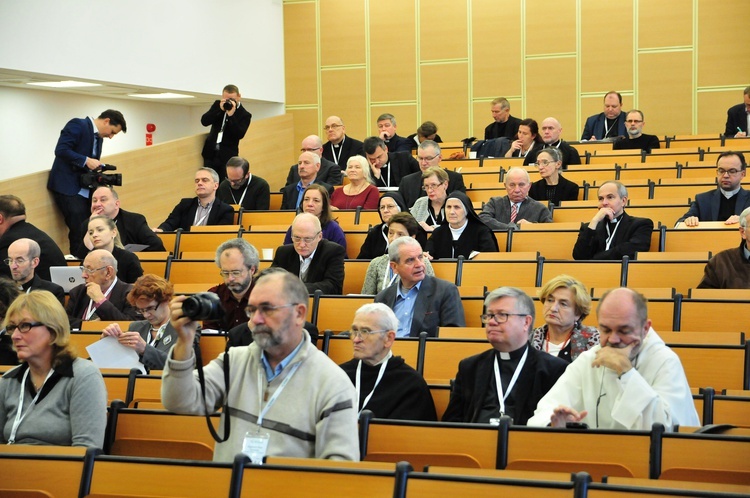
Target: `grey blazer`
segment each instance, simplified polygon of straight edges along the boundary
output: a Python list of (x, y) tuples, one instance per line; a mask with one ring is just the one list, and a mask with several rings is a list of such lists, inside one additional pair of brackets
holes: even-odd
[[(465, 326), (465, 314), (457, 287), (450, 282), (434, 277), (426, 276), (423, 280), (414, 305), (410, 334), (411, 337), (418, 337), (420, 332), (426, 331), (429, 337), (436, 337), (439, 326)], [(385, 304), (393, 309), (397, 295), (397, 285), (392, 285), (376, 295), (374, 301)]]
[(146, 320), (136, 321), (131, 323), (128, 330), (138, 332), (147, 343), (146, 347), (140, 361), (148, 370), (163, 370), (165, 365), (168, 353), (171, 348), (176, 342), (178, 335), (177, 331), (172, 327), (171, 322), (167, 324), (161, 339), (157, 342), (155, 346), (150, 345), (150, 334), (151, 324)]
[[(508, 230), (509, 228), (518, 229), (517, 223), (510, 223), (510, 216), (511, 206), (508, 196), (497, 196), (491, 198), (483, 207), (479, 217), (488, 227), (494, 230)], [(539, 223), (547, 223), (552, 222), (552, 215), (548, 208), (543, 204), (528, 197), (521, 204), (517, 216), (517, 220), (525, 219), (530, 222)]]

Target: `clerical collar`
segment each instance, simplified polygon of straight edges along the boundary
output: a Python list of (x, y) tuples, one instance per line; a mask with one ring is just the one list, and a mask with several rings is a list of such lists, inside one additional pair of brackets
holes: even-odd
[(551, 143), (545, 144), (546, 147), (550, 147), (559, 148), (560, 145), (562, 141), (562, 139), (558, 139), (557, 141)]
[(499, 359), (505, 361), (510, 360), (514, 361), (518, 361), (522, 357), (528, 346), (528, 344), (524, 344), (522, 347), (514, 351), (509, 352), (505, 352), (499, 351), (498, 354)]
[(719, 189), (723, 196), (727, 199), (729, 199), (738, 193), (742, 186), (738, 186), (737, 188), (731, 191), (727, 191), (723, 189), (719, 188)]

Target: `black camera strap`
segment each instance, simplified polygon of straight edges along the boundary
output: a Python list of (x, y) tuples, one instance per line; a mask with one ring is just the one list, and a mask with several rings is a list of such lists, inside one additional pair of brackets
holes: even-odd
[(205, 409), (205, 416), (209, 431), (216, 442), (221, 443), (228, 440), (230, 432), (230, 420), (229, 405), (228, 401), (229, 397), (229, 355), (228, 353), (229, 345), (225, 348), (223, 365), (223, 369), (225, 389), (225, 394), (224, 403), (222, 407), (222, 411), (224, 416), (224, 433), (222, 439), (217, 433), (210, 419), (209, 408), (206, 404), (205, 381), (201, 353), (197, 335), (194, 344), (194, 349), (202, 398)]

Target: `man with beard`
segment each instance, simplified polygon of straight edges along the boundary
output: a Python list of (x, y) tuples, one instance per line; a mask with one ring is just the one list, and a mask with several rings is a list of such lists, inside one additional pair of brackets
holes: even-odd
[[(172, 303), (171, 323), (180, 335), (169, 355), (163, 376), (162, 401), (167, 409), (178, 413), (201, 415), (222, 407), (222, 421), (217, 433), (222, 434), (226, 416), (230, 417), (231, 432), (228, 440), (215, 446), (214, 461), (232, 462), (236, 454), (244, 450), (258, 463), (266, 456), (280, 456), (350, 460), (360, 460), (357, 427), (356, 392), (346, 373), (311, 343), (309, 335), (303, 328), (309, 301), (307, 290), (298, 277), (287, 272), (276, 271), (258, 278), (251, 292), (246, 310), (254, 340), (251, 345), (231, 348), (203, 368), (205, 376), (205, 397), (202, 392), (195, 366), (193, 343), (198, 323), (183, 315), (182, 303), (187, 296), (177, 296)], [(224, 368), (229, 368), (229, 386), (224, 383)]]
[(627, 135), (619, 138), (613, 143), (613, 150), (621, 150), (640, 149), (650, 154), (652, 150), (660, 148), (659, 138), (654, 135), (643, 134), (643, 128), (645, 124), (644, 115), (640, 110), (635, 109), (628, 112), (625, 120)]
[(65, 293), (62, 287), (50, 281), (44, 280), (36, 274), (35, 270), (39, 264), (41, 250), (39, 245), (36, 241), (26, 238), (22, 238), (13, 242), (8, 248), (8, 258), (4, 261), (10, 268), (12, 278), (22, 292), (29, 292), (32, 290), (46, 290), (52, 292), (63, 306), (65, 303)]
[(226, 165), (226, 177), (220, 184), (216, 193), (216, 198), (230, 205), (240, 205), (245, 211), (268, 210), (270, 206), (270, 187), (266, 180), (250, 173), (248, 161), (242, 157), (236, 156), (229, 159)]
[(670, 349), (651, 327), (651, 321), (648, 316), (646, 299), (640, 294), (627, 288), (617, 288), (602, 295), (597, 310), (600, 334), (600, 344), (581, 354), (567, 369), (557, 382), (539, 402), (533, 417), (527, 423), (532, 426), (566, 427), (566, 423), (584, 423), (593, 428), (636, 430), (650, 430), (653, 423), (661, 423), (670, 431), (677, 425), (696, 426), (700, 424), (686, 377), (678, 356)]
[(203, 328), (226, 331), (238, 325), (246, 322), (245, 308), (253, 285), (253, 278), (259, 266), (259, 255), (255, 247), (242, 238), (234, 238), (223, 243), (216, 249), (215, 262), (225, 283), (210, 288), (208, 292), (216, 293), (219, 297), (224, 314), (220, 320), (203, 320)]

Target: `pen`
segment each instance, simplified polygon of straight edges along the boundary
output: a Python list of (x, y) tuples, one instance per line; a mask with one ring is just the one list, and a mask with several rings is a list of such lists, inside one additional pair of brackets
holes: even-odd
[(742, 132), (741, 128), (740, 127), (736, 127), (736, 128), (738, 132)]

